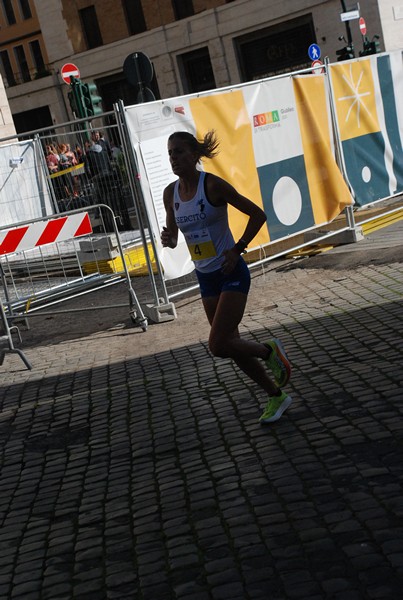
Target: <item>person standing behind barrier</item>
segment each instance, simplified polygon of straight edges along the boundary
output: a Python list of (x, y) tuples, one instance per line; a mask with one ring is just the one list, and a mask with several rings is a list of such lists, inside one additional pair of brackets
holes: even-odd
[[(268, 394), (267, 406), (260, 418), (260, 423), (270, 423), (278, 420), (291, 403), (291, 397), (280, 389), (288, 383), (292, 368), (281, 343), (277, 338), (262, 344), (240, 338), (238, 327), (243, 317), (250, 285), (249, 269), (241, 255), (267, 220), (263, 210), (241, 194), (225, 180), (213, 174), (198, 170), (197, 166), (202, 158), (211, 158), (216, 155), (219, 144), (214, 131), (208, 131), (201, 142), (188, 132), (179, 131), (170, 135), (168, 142), (168, 152), (172, 170), (178, 178), (164, 189), (163, 198), (166, 214), (166, 224), (161, 233), (161, 242), (164, 247), (176, 248), (179, 228), (184, 235), (195, 266), (204, 308), (211, 327), (208, 346), (214, 356), (233, 359), (240, 369)], [(235, 243), (228, 222), (228, 204), (249, 217), (243, 236)], [(270, 377), (263, 363), (271, 370), (274, 376), (274, 382)]]
[(106, 152), (103, 151), (101, 145), (93, 141), (88, 143), (88, 145), (85, 156), (85, 167), (89, 169), (91, 178), (97, 177), (101, 175), (109, 175), (111, 170), (111, 166), (109, 158)]
[(94, 143), (100, 145), (103, 151), (105, 151), (110, 159), (112, 158), (112, 150), (109, 142), (104, 136), (103, 132), (99, 131), (93, 131), (91, 135), (91, 138)]
[[(76, 155), (72, 149), (69, 143), (64, 144), (66, 147), (65, 154), (69, 162), (69, 166), (73, 167), (77, 165), (78, 161)], [(71, 183), (73, 191), (73, 195), (77, 198), (79, 191), (79, 185), (78, 178), (74, 172), (70, 173)]]
[(76, 143), (74, 152), (76, 156), (78, 164), (83, 162), (84, 158), (84, 153), (80, 144)]
[[(68, 147), (65, 143), (58, 144), (59, 162), (59, 169), (63, 170), (67, 169), (72, 166), (71, 163), (71, 158), (68, 154)], [(61, 180), (63, 183), (65, 196), (68, 197), (73, 193), (73, 184), (71, 174), (67, 173), (66, 175), (61, 175)]]
[[(121, 215), (121, 211), (117, 201), (117, 184), (110, 160), (106, 151), (102, 150), (101, 145), (93, 141), (88, 143), (89, 146), (85, 155), (85, 171), (90, 175), (94, 190), (96, 201), (108, 205), (112, 210), (115, 215)], [(108, 231), (113, 231), (114, 225), (112, 217), (108, 210), (103, 212), (105, 226)]]
[[(55, 174), (59, 171), (60, 167), (60, 158), (57, 150), (54, 145), (48, 144), (46, 147), (46, 157), (45, 157), (48, 169), (50, 175)], [(56, 176), (51, 179), (51, 180), (56, 199), (59, 204), (65, 196), (65, 191), (63, 183), (60, 177)]]
[(78, 163), (76, 155), (72, 149), (71, 148), (70, 144), (66, 143), (65, 146), (66, 147), (65, 154), (67, 157), (69, 161), (70, 166), (76, 166)]
[(46, 154), (45, 158), (48, 169), (50, 174), (57, 172), (59, 168), (59, 157), (55, 151), (53, 150), (51, 145), (46, 145)]

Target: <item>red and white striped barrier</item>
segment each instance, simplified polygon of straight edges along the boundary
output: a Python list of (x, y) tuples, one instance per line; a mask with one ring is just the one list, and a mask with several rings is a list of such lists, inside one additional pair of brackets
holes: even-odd
[(69, 240), (74, 238), (92, 233), (92, 226), (87, 212), (85, 212), (43, 221), (38, 221), (19, 227), (0, 231), (0, 255), (4, 255), (16, 252), (32, 249), (47, 244)]

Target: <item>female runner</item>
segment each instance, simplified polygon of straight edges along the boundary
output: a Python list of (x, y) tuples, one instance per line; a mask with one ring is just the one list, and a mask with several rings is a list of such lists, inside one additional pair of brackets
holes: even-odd
[[(182, 130), (171, 134), (168, 140), (168, 153), (173, 173), (179, 178), (165, 188), (163, 198), (166, 214), (166, 225), (161, 233), (161, 242), (164, 247), (176, 248), (179, 228), (182, 232), (194, 262), (204, 308), (211, 327), (209, 339), (209, 348), (213, 355), (233, 359), (240, 369), (269, 394), (267, 404), (260, 418), (260, 423), (270, 423), (278, 420), (291, 403), (291, 397), (281, 389), (289, 380), (291, 369), (288, 359), (280, 341), (275, 339), (262, 343), (240, 339), (238, 327), (243, 317), (250, 285), (250, 272), (241, 255), (267, 220), (263, 210), (241, 194), (225, 180), (213, 174), (200, 171), (197, 167), (201, 158), (211, 158), (216, 155), (219, 143), (213, 131), (208, 131), (201, 142), (191, 134)], [(229, 228), (227, 211), (228, 203), (249, 217), (244, 233), (236, 243)], [(269, 377), (265, 365), (273, 372), (274, 381)]]

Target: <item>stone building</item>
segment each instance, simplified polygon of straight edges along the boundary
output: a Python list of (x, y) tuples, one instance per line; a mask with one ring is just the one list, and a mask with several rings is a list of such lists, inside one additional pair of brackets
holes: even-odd
[[(0, 13), (0, 67), (17, 131), (21, 132), (71, 120), (72, 115), (67, 96), (70, 87), (63, 82), (60, 72), (63, 64), (72, 63), (78, 67), (82, 82), (95, 82), (102, 97), (104, 110), (110, 110), (119, 98), (128, 105), (138, 102), (138, 89), (128, 81), (123, 69), (125, 59), (134, 53), (145, 53), (153, 65), (154, 76), (149, 86), (156, 98), (164, 98), (226, 86), (309, 67), (308, 47), (313, 43), (319, 44), (323, 59), (326, 55), (332, 63), (336, 60), (336, 50), (348, 43), (339, 36), (353, 40), (357, 56), (362, 47), (362, 39), (357, 19), (343, 23), (340, 16), (345, 5), (343, 0), (162, 0), (35, 0), (0, 0), (3, 9)], [(401, 14), (391, 0), (367, 0), (361, 3), (361, 13), (366, 19), (368, 36), (379, 35), (380, 49), (392, 49), (403, 46), (400, 29), (395, 24), (401, 25)], [(386, 36), (382, 29), (381, 13), (391, 34)]]
[(14, 135), (15, 133), (15, 128), (10, 108), (3, 81), (0, 75), (0, 139), (3, 138)]

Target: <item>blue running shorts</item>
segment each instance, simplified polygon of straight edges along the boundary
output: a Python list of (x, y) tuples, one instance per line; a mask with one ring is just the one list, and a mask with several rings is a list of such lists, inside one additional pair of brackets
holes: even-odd
[(229, 274), (223, 274), (220, 269), (209, 273), (202, 273), (196, 269), (196, 273), (198, 280), (202, 297), (215, 297), (220, 295), (224, 291), (240, 292), (246, 294), (249, 292), (251, 280), (249, 269), (242, 257), (240, 257), (234, 270)]

